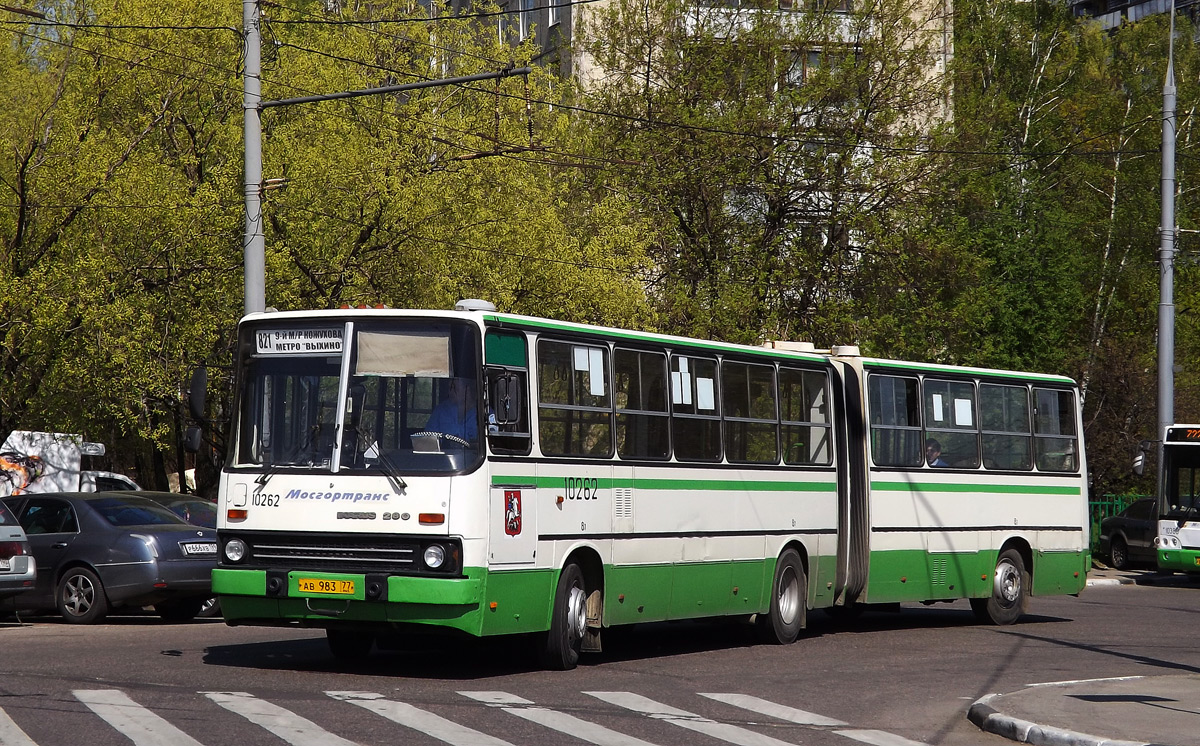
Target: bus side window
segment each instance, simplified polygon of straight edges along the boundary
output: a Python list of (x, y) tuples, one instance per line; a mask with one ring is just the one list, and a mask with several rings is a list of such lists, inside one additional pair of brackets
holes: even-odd
[(946, 466), (954, 468), (977, 468), (980, 462), (979, 451), (979, 434), (976, 415), (975, 388), (973, 382), (940, 380), (925, 378), (923, 384), (925, 424), (927, 443), (935, 439), (940, 445), (941, 454), (940, 463), (931, 463), (930, 466)]
[(871, 447), (874, 464), (881, 466), (919, 466), (923, 464), (924, 451), (923, 433), (920, 424), (920, 407), (917, 378), (872, 374), (868, 378), (869, 411), (871, 426)]
[(1035, 411), (1034, 426), (1034, 440), (1037, 468), (1044, 471), (1069, 472), (1078, 470), (1074, 396), (1071, 391), (1034, 388)]
[(980, 387), (980, 411), (984, 465), (989, 469), (1026, 471), (1032, 469), (1031, 426), (1028, 388), (1024, 386), (1003, 385), (983, 383)]

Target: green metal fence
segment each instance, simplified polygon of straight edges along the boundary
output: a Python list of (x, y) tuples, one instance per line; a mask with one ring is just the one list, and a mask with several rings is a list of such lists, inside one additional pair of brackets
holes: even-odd
[(1101, 498), (1089, 500), (1089, 511), (1091, 522), (1091, 530), (1090, 534), (1092, 555), (1095, 555), (1097, 548), (1100, 524), (1103, 519), (1118, 513), (1137, 500), (1148, 496), (1139, 494), (1127, 494), (1123, 495), (1105, 494)]

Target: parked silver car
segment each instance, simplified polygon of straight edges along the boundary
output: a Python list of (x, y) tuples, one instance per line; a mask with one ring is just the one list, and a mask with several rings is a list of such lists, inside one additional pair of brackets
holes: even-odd
[(0, 600), (33, 590), (37, 573), (35, 560), (25, 533), (10, 510), (0, 503)]
[(124, 492), (100, 493), (47, 493), (9, 497), (2, 499), (24, 528), (39, 570), (34, 590), (11, 599), (16, 609), (56, 610), (70, 623), (93, 623), (103, 618), (111, 608), (152, 606), (165, 621), (184, 621), (195, 617), (211, 593), (211, 574), (217, 559), (216, 531), (186, 523), (171, 511), (149, 500)]

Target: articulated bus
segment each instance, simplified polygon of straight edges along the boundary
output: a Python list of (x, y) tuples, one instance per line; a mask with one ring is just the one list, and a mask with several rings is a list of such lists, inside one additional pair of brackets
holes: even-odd
[[(819, 351), (798, 342), (747, 346), (499, 313), (488, 303), (471, 300), (450, 311), (357, 309), (255, 313), (240, 322), (230, 446), (221, 474), (218, 524), (220, 559), (212, 583), (231, 625), (297, 625), (324, 628), (335, 657), (361, 657), (408, 634), (435, 631), (481, 636), (525, 634), (547, 668), (571, 669), (583, 652), (600, 651), (603, 629), (632, 623), (726, 616), (752, 621), (763, 642), (787, 644), (799, 637), (811, 608), (849, 614), (870, 605), (967, 600), (981, 621), (1010, 625), (1026, 611), (1030, 595), (1080, 593), (1089, 563), (1084, 451), (1077, 388), (1061, 376), (870, 359), (851, 346)], [(460, 412), (463, 421), (451, 427), (445, 411)]]
[(1200, 572), (1200, 425), (1177, 424), (1167, 427), (1163, 436), (1160, 464), (1158, 507), (1158, 528), (1155, 540), (1157, 563), (1160, 569), (1190, 573)]

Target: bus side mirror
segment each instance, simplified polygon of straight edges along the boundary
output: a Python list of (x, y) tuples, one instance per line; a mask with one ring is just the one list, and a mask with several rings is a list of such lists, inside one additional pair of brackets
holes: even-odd
[(518, 423), (523, 406), (522, 391), (519, 377), (514, 373), (505, 373), (496, 377), (492, 383), (489, 404), (497, 425), (513, 425)]
[(189, 426), (185, 431), (183, 446), (186, 452), (193, 453), (199, 453), (201, 442), (201, 431), (199, 427), (193, 426)]
[(202, 366), (195, 369), (192, 375), (189, 388), (189, 410), (192, 418), (200, 422), (206, 421), (207, 368)]
[(1145, 440), (1140, 442), (1138, 452), (1135, 456), (1132, 469), (1134, 474), (1139, 476), (1143, 475), (1147, 459), (1147, 455), (1150, 450), (1152, 445), (1151, 441)]

